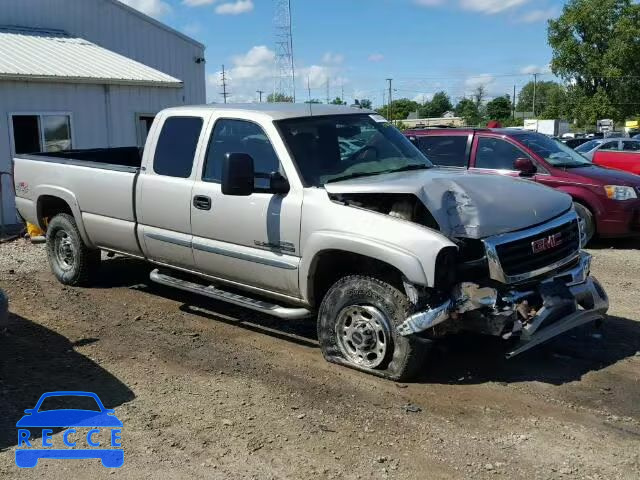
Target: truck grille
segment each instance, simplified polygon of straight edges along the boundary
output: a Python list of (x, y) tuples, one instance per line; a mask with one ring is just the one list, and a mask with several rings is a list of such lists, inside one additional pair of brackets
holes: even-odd
[(580, 249), (580, 231), (576, 214), (572, 211), (552, 221), (534, 228), (490, 238), (484, 240), (489, 262), (491, 278), (507, 283), (515, 283), (544, 274), (560, 267), (575, 258)]
[[(578, 224), (576, 220), (572, 222), (556, 227), (533, 236), (496, 246), (497, 253), (503, 270), (508, 275), (517, 275), (536, 270), (553, 264), (578, 252), (580, 242)], [(539, 246), (540, 250), (534, 252), (534, 244)], [(548, 241), (551, 237), (555, 240)]]

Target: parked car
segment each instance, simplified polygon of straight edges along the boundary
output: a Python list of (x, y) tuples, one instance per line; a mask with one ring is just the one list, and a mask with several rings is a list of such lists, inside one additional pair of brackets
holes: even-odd
[(590, 139), (583, 137), (579, 138), (572, 138), (562, 139), (562, 142), (569, 147), (575, 149), (581, 145), (582, 145), (590, 141)]
[(527, 181), (437, 169), (398, 130), (374, 111), (317, 105), (311, 114), (307, 105), (255, 104), (247, 106), (219, 105), (174, 108), (160, 112), (153, 124), (141, 159), (137, 149), (109, 149), (20, 156), (15, 157), (16, 202), (22, 217), (47, 229), (47, 248), (52, 271), (62, 284), (87, 284), (99, 263), (101, 249), (149, 260), (160, 267), (150, 274), (153, 281), (288, 320), (317, 316), (319, 345), (326, 360), (392, 379), (404, 379), (419, 372), (431, 341), (464, 330), (518, 341), (508, 355), (515, 355), (579, 325), (602, 319), (609, 306), (603, 288), (589, 274), (591, 256), (580, 250), (585, 236), (569, 195)]
[(622, 148), (617, 150), (609, 149), (600, 149), (595, 151), (592, 161), (595, 165), (612, 169), (626, 171), (640, 176), (640, 140), (630, 140), (624, 139), (621, 143)]
[(621, 151), (627, 151), (634, 152), (640, 150), (640, 140), (625, 138), (608, 138), (604, 139), (592, 140), (574, 149), (586, 158), (592, 160), (596, 152), (601, 151), (608, 151), (612, 152)]
[[(412, 131), (409, 135), (425, 155), (436, 165), (466, 169), (476, 172), (522, 177), (567, 193), (573, 198), (576, 210), (585, 224), (588, 238), (596, 234), (605, 237), (620, 237), (640, 235), (640, 201), (637, 196), (640, 191), (640, 177), (631, 174), (598, 167), (562, 143), (537, 133), (510, 129), (491, 130), (487, 129), (460, 129), (455, 131), (445, 130)], [(619, 144), (620, 139), (604, 141)]]

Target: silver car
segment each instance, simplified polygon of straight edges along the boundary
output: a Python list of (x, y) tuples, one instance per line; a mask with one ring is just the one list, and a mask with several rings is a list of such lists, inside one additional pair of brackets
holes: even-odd
[(594, 153), (601, 150), (612, 151), (640, 151), (640, 139), (626, 138), (606, 138), (604, 139), (595, 139), (585, 143), (575, 148), (576, 151), (590, 160), (593, 160)]

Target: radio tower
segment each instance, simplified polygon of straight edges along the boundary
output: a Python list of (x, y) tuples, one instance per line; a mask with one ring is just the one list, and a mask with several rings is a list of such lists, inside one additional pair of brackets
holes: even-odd
[(293, 56), (292, 24), (291, 21), (291, 0), (274, 0), (276, 9), (275, 20), (276, 52), (276, 75), (274, 89), (274, 93), (286, 97), (291, 98), (295, 103), (295, 72)]

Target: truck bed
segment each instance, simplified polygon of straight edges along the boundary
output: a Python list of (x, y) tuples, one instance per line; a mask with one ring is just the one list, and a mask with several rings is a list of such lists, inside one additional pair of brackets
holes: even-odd
[(14, 159), (15, 165), (16, 203), (26, 220), (34, 224), (39, 224), (38, 212), (43, 208), (37, 204), (48, 196), (62, 198), (69, 206), (79, 221), (78, 226), (88, 245), (137, 255), (141, 255), (136, 232), (135, 188), (141, 164), (141, 150), (136, 147), (126, 147), (41, 153), (37, 154), (19, 155)]
[(67, 164), (72, 164), (94, 168), (119, 170), (123, 170), (122, 167), (126, 167), (125, 170), (134, 171), (141, 167), (143, 149), (136, 147), (119, 147), (112, 148), (84, 149), (37, 153), (19, 156), (23, 158), (35, 157), (39, 161)]

